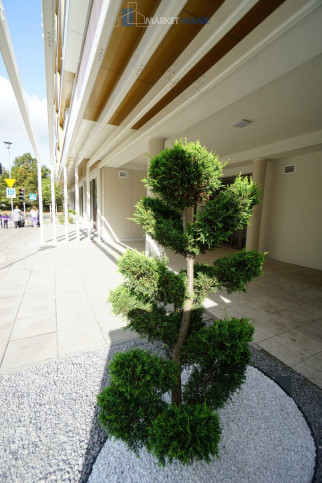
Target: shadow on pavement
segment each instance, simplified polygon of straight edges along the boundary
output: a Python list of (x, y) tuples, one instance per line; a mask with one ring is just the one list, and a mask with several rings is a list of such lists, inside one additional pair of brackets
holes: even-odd
[(42, 246), (40, 247), (35, 251), (34, 252), (27, 255), (26, 256), (16, 260), (15, 261), (1, 267), (0, 270), (0, 271), (5, 269), (16, 264), (33, 256), (38, 252), (54, 248), (54, 246), (53, 245), (49, 245), (47, 246)]
[[(77, 239), (77, 233), (76, 228), (75, 230), (68, 232), (68, 241), (72, 241)], [(63, 234), (56, 237), (56, 242), (61, 243), (59, 242), (64, 242), (66, 238), (65, 235), (66, 234)], [(87, 238), (87, 232), (86, 234), (85, 230), (81, 229), (80, 232), (80, 241), (81, 241)], [(46, 240), (47, 243), (52, 242), (55, 240), (52, 238)]]

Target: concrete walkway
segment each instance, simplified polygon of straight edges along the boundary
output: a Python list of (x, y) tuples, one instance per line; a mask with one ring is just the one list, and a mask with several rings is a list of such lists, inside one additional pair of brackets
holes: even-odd
[(1, 318), (0, 329), (0, 346), (1, 372), (8, 372), (19, 368), (89, 350), (137, 337), (135, 333), (121, 330), (125, 323), (111, 314), (110, 308), (106, 302), (109, 291), (121, 282), (121, 277), (117, 270), (117, 259), (122, 251), (106, 250), (96, 243), (90, 242), (84, 237), (81, 242), (75, 242), (75, 231), (71, 225), (70, 234), (71, 243), (64, 242), (64, 227), (57, 225), (58, 242), (55, 246), (52, 242), (52, 231), (50, 226), (45, 226), (45, 244), (39, 245), (39, 230), (30, 228), (0, 230), (0, 258), (1, 262), (0, 279)]
[[(106, 346), (138, 337), (136, 333), (123, 330), (125, 323), (111, 313), (111, 308), (106, 302), (110, 290), (121, 282), (121, 277), (117, 270), (117, 260), (128, 246), (143, 250), (144, 242), (102, 244), (94, 240), (90, 241), (83, 235), (81, 241), (77, 243), (74, 225), (69, 226), (69, 243), (65, 242), (64, 227), (57, 224), (57, 243), (53, 245), (51, 225), (46, 225), (44, 229), (46, 243), (39, 244), (39, 230), (31, 228), (0, 230), (0, 299), (1, 303), (0, 326), (0, 372), (5, 373), (46, 361)], [(207, 299), (205, 304), (209, 312), (218, 318), (227, 315), (251, 317), (256, 327), (254, 343), (300, 373), (322, 389), (322, 272), (268, 259), (265, 263), (264, 274), (249, 285), (247, 294), (239, 293), (231, 295), (224, 293), (216, 294)], [(182, 258), (170, 252), (170, 265), (177, 270), (185, 266)], [(235, 251), (228, 248), (217, 250), (215, 257)], [(215, 256), (208, 254), (200, 257), (203, 262), (210, 263)]]

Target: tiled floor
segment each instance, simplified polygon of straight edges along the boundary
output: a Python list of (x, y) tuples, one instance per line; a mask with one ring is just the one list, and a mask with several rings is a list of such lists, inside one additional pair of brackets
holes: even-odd
[[(244, 316), (250, 318), (255, 326), (254, 343), (303, 375), (318, 386), (322, 388), (322, 271), (266, 259), (262, 275), (251, 282), (247, 288), (247, 293), (238, 293), (230, 294), (218, 292), (207, 299), (205, 304), (209, 312), (220, 319), (226, 314), (239, 317)], [(208, 254), (200, 257), (206, 263), (210, 263), (216, 258), (228, 250), (220, 249), (215, 255)], [(173, 264), (177, 269), (181, 266), (178, 257), (172, 256)], [(227, 252), (234, 252), (231, 248)]]
[[(109, 291), (122, 280), (117, 270), (117, 260), (126, 247), (124, 243), (101, 244), (84, 240), (75, 243), (75, 229), (70, 226), (70, 243), (64, 243), (64, 227), (57, 227), (59, 241), (55, 246), (51, 241), (51, 226), (45, 226), (45, 244), (39, 244), (39, 233), (31, 228), (16, 230), (0, 231), (0, 301), (1, 305), (0, 328), (0, 372), (7, 372), (48, 360), (109, 345), (136, 337), (135, 333), (123, 330), (125, 322), (114, 316), (106, 302)], [(250, 283), (246, 293), (237, 293), (229, 295), (225, 292), (212, 295), (205, 302), (206, 309), (214, 316), (220, 318), (226, 315), (250, 317), (255, 325), (255, 344), (305, 376), (322, 389), (322, 271), (266, 259), (263, 275)], [(199, 262), (210, 263), (221, 255), (235, 252), (229, 248), (221, 248), (214, 254), (208, 254), (198, 257)], [(169, 252), (170, 264), (176, 271), (184, 267), (184, 258)], [(127, 245), (140, 250), (144, 249), (144, 242), (134, 242)]]

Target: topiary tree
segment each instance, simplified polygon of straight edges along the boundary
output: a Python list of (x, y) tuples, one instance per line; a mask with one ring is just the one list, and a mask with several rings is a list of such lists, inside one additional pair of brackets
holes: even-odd
[[(211, 265), (195, 264), (195, 256), (208, 250), (214, 250), (228, 240), (233, 232), (247, 225), (253, 206), (260, 202), (259, 188), (249, 179), (238, 176), (233, 185), (221, 188), (223, 165), (215, 154), (209, 152), (197, 142), (188, 144), (180, 141), (161, 152), (151, 160), (146, 183), (158, 197), (143, 197), (136, 207), (134, 218), (155, 241), (185, 257), (187, 269), (176, 273), (168, 268), (168, 258), (152, 258), (135, 251), (127, 251), (119, 261), (119, 269), (125, 280), (123, 284), (111, 292), (109, 299), (115, 314), (127, 317), (127, 326), (149, 340), (162, 342), (166, 357), (160, 357), (139, 349), (117, 354), (110, 365), (111, 384), (98, 396), (101, 422), (111, 435), (126, 442), (128, 447), (136, 451), (144, 445), (164, 464), (166, 459), (189, 463), (197, 459), (209, 461), (211, 455), (217, 455), (220, 436), (219, 418), (216, 412), (243, 383), (250, 354), (248, 344), (252, 337), (253, 328), (248, 319), (228, 318), (205, 324), (202, 303), (206, 296), (220, 289), (225, 289), (230, 293), (238, 290), (245, 291), (245, 285), (261, 273), (264, 255), (254, 251), (244, 251), (218, 259)], [(198, 203), (207, 202), (204, 211), (198, 210)], [(171, 392), (171, 402), (166, 402), (165, 394)], [(187, 380), (182, 380), (183, 369), (187, 369)]]

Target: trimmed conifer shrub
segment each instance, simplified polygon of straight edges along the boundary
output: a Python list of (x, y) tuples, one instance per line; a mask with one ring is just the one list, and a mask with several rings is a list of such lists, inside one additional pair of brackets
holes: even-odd
[[(225, 288), (228, 293), (245, 290), (246, 284), (261, 273), (265, 255), (254, 251), (244, 251), (218, 259), (211, 265), (195, 264), (195, 256), (208, 250), (214, 250), (227, 241), (235, 230), (245, 227), (252, 214), (252, 208), (260, 202), (260, 189), (250, 178), (238, 176), (232, 185), (223, 187), (221, 183), (223, 164), (214, 153), (208, 151), (198, 143), (185, 143), (179, 141), (153, 158), (145, 182), (157, 197), (143, 197), (136, 207), (134, 218), (154, 240), (164, 247), (184, 256), (186, 260), (186, 269), (176, 273), (169, 269), (167, 258), (152, 258), (135, 251), (128, 250), (119, 261), (119, 269), (125, 282), (111, 292), (109, 299), (115, 313), (126, 318), (128, 327), (151, 341), (160, 341), (164, 346), (164, 359), (139, 349), (117, 354), (109, 366), (111, 376), (110, 383), (98, 397), (101, 424), (108, 429), (109, 435), (123, 440), (136, 453), (143, 445), (156, 456), (161, 464), (174, 460), (187, 464), (199, 459), (207, 461), (217, 455), (221, 431), (217, 412), (244, 382), (246, 369), (250, 359), (249, 345), (254, 330), (248, 319), (228, 318), (204, 323), (202, 301), (210, 294)], [(187, 381), (182, 382), (182, 372), (185, 368), (189, 374)], [(203, 202), (207, 204), (203, 211), (198, 210), (198, 204)], [(170, 393), (171, 403), (166, 400)]]

